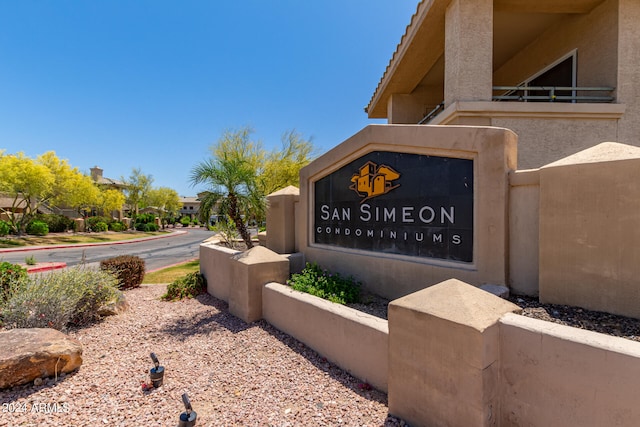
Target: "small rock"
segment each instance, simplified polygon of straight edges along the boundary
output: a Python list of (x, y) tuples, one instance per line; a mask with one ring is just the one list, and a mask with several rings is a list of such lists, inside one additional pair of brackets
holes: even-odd
[(123, 292), (118, 291), (117, 295), (110, 301), (106, 303), (106, 304), (99, 308), (98, 313), (101, 316), (106, 316), (117, 315), (122, 313), (129, 309), (129, 305)]
[(39, 377), (35, 379), (34, 380), (33, 382), (34, 386), (41, 386), (43, 383), (43, 379)]

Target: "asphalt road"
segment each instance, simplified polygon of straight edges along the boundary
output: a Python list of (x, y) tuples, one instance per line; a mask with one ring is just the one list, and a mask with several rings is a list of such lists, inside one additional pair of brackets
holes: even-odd
[(17, 252), (0, 252), (0, 261), (7, 261), (13, 263), (24, 263), (26, 258), (33, 256), (37, 262), (65, 262), (67, 266), (71, 266), (83, 263), (88, 264), (97, 263), (102, 260), (121, 255), (136, 255), (145, 260), (146, 270), (150, 271), (199, 257), (199, 245), (206, 239), (210, 237), (215, 233), (204, 229), (190, 228), (186, 233), (150, 240), (146, 240), (138, 242), (66, 248), (59, 248), (32, 250), (25, 250)]

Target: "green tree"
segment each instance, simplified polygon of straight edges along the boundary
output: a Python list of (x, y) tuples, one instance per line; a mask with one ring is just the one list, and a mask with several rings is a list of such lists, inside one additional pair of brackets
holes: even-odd
[(256, 170), (250, 159), (243, 158), (240, 151), (226, 152), (220, 148), (247, 137), (242, 131), (235, 133), (226, 132), (216, 145), (212, 149), (213, 157), (197, 164), (191, 171), (191, 185), (205, 184), (210, 188), (199, 194), (201, 203), (200, 210), (201, 219), (207, 220), (214, 209), (229, 216), (248, 249), (254, 247), (244, 220), (253, 210), (265, 208), (255, 206), (255, 202), (264, 204), (263, 199), (256, 194)]
[(139, 208), (144, 208), (143, 202), (146, 201), (148, 193), (152, 187), (153, 179), (152, 175), (146, 175), (138, 168), (134, 168), (129, 178), (122, 178), (122, 180), (126, 185), (125, 191), (126, 195), (126, 201), (136, 215), (139, 213)]
[(163, 227), (168, 223), (169, 219), (176, 217), (181, 207), (180, 199), (178, 193), (173, 189), (166, 187), (160, 187), (158, 188), (152, 188), (147, 195), (147, 206), (154, 207), (161, 219)]
[(210, 149), (213, 156), (208, 160), (200, 163), (191, 171), (191, 185), (206, 184), (211, 187), (199, 196), (201, 201), (200, 219), (206, 222), (215, 209), (232, 220), (248, 248), (252, 247), (245, 222), (252, 218), (262, 223), (266, 212), (266, 195), (290, 185), (299, 185), (299, 170), (310, 162), (314, 148), (312, 142), (303, 138), (301, 134), (293, 130), (285, 132), (282, 137), (282, 149), (267, 152), (260, 142), (250, 138), (253, 132), (251, 128), (245, 127), (235, 131), (225, 131), (220, 139)]

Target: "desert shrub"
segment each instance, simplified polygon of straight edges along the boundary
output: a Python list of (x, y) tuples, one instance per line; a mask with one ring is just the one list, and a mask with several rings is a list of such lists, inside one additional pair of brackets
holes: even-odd
[(49, 230), (48, 226), (45, 222), (37, 220), (33, 220), (28, 223), (25, 230), (27, 234), (31, 235), (40, 236), (44, 236), (48, 234)]
[(104, 222), (98, 222), (92, 227), (92, 231), (97, 232), (104, 232), (108, 231), (108, 224)]
[(219, 221), (213, 226), (213, 230), (217, 233), (221, 240), (221, 242), (230, 248), (234, 249), (236, 246), (234, 241), (240, 237), (238, 233), (234, 222), (227, 216), (219, 219)]
[(10, 227), (8, 223), (6, 221), (0, 220), (0, 236), (6, 236), (10, 231)]
[(129, 289), (139, 287), (144, 278), (145, 270), (145, 261), (137, 256), (127, 255), (124, 255), (100, 261), (100, 269), (111, 273), (118, 279), (118, 289)]
[(188, 227), (191, 223), (190, 217), (184, 216), (179, 220), (184, 227)]
[(158, 231), (159, 228), (157, 224), (153, 223), (139, 223), (135, 225), (135, 227), (137, 231), (148, 232), (153, 232)]
[(38, 214), (33, 218), (36, 220), (41, 221), (46, 223), (50, 232), (64, 232), (68, 230), (75, 230), (76, 225), (73, 219), (67, 217), (63, 215), (53, 214)]
[(48, 327), (64, 331), (68, 326), (83, 326), (99, 318), (98, 309), (107, 302), (113, 299), (117, 292), (117, 279), (107, 272), (83, 268), (71, 268), (40, 275), (30, 276), (23, 288), (19, 290), (6, 302), (2, 314), (5, 328), (19, 328)]
[(287, 282), (293, 289), (311, 294), (336, 303), (345, 304), (358, 301), (360, 292), (360, 283), (356, 281), (353, 277), (344, 277), (337, 273), (331, 273), (321, 268), (315, 263), (307, 263), (305, 268), (300, 274), (293, 274), (291, 278)]
[[(92, 232), (107, 231), (108, 225), (114, 221), (110, 218), (101, 216), (90, 217), (86, 218), (85, 223), (86, 230)], [(107, 224), (107, 228), (105, 228), (101, 223)]]
[(180, 300), (184, 298), (192, 298), (206, 292), (207, 286), (205, 277), (197, 272), (192, 272), (176, 280), (167, 286), (167, 292), (160, 298), (171, 301)]
[(123, 222), (119, 221), (114, 221), (108, 225), (109, 230), (116, 232), (121, 232), (126, 230), (127, 228), (125, 224)]
[(26, 283), (27, 277), (27, 270), (19, 265), (8, 262), (0, 262), (0, 310), (13, 295), (17, 291)]

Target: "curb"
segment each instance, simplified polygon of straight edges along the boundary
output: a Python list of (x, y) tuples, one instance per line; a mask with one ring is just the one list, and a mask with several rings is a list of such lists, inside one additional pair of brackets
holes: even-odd
[(52, 262), (48, 263), (40, 263), (43, 265), (30, 266), (26, 266), (27, 272), (28, 274), (37, 273), (58, 269), (66, 268), (67, 264), (63, 262)]
[(4, 248), (0, 249), (0, 253), (21, 252), (54, 249), (62, 249), (82, 247), (114, 245), (133, 243), (149, 240), (154, 240), (164, 238), (174, 237), (178, 235), (187, 233), (187, 231), (177, 230), (179, 231), (172, 231), (165, 235), (154, 236), (120, 241), (72, 244), (53, 245), (43, 246), (30, 246), (15, 248)]
[(194, 258), (192, 259), (176, 263), (166, 266), (151, 270), (147, 271), (145, 271), (145, 274), (151, 273), (165, 269), (181, 265), (186, 264), (197, 260), (200, 258)]

